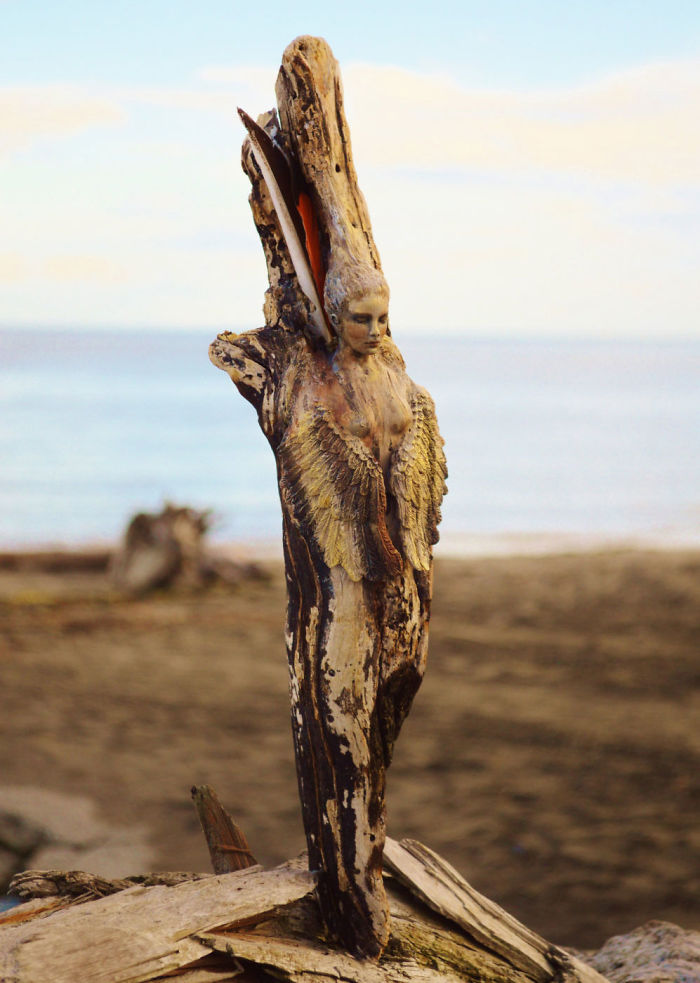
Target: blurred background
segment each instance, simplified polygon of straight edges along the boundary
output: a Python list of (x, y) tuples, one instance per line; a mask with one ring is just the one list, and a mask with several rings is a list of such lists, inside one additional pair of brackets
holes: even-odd
[[(199, 4), (0, 0), (0, 668), (3, 692), (0, 875), (25, 866), (86, 866), (107, 873), (207, 865), (187, 793), (193, 781), (212, 781), (266, 863), (303, 847), (287, 718), (279, 512), (274, 462), (251, 409), (206, 358), (216, 331), (259, 327), (266, 271), (238, 161), (242, 136), (236, 105), (254, 115), (274, 105), (274, 82), (283, 48), (301, 32), (325, 36), (342, 66), (355, 161), (392, 293), (391, 328), (413, 378), (434, 394), (451, 472), (438, 553), (431, 667), (390, 774), (390, 832), (426, 839), (482, 890), (555, 942), (593, 945), (652, 916), (699, 925), (697, 642), (699, 635), (700, 432), (700, 10), (693, 2), (351, 4), (251, 5), (217, 0)], [(191, 584), (137, 598), (119, 592), (95, 557), (112, 551), (134, 511), (158, 512), (165, 501), (213, 511), (212, 550), (261, 561), (256, 576), (195, 590)]]

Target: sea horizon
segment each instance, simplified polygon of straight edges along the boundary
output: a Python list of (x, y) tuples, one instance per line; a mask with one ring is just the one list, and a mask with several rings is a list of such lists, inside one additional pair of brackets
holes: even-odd
[[(450, 471), (438, 555), (531, 551), (630, 543), (655, 548), (700, 545), (700, 462), (696, 444), (700, 423), (700, 340), (524, 337), (475, 338), (446, 333), (394, 331), (412, 377), (434, 395)], [(217, 329), (65, 328), (0, 328), (0, 549), (79, 546), (116, 542), (134, 511), (157, 511), (166, 500), (215, 511), (213, 541), (219, 543), (278, 543), (282, 532), (274, 460), (251, 407), (238, 395), (227, 377), (208, 363), (206, 350)]]

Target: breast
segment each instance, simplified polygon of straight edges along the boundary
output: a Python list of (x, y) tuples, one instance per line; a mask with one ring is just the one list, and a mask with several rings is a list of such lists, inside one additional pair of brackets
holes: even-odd
[(392, 436), (399, 436), (404, 434), (408, 429), (412, 421), (412, 415), (410, 407), (407, 401), (401, 397), (396, 397), (386, 404), (385, 425)]
[(367, 437), (371, 429), (369, 421), (366, 416), (356, 415), (351, 418), (348, 425), (349, 432), (361, 439)]
[(407, 397), (409, 396), (407, 385), (410, 381), (403, 371), (399, 372), (392, 366), (386, 366), (383, 391), (381, 402), (381, 415), (384, 432), (391, 438), (393, 443), (407, 431), (412, 421), (412, 413), (410, 404)]

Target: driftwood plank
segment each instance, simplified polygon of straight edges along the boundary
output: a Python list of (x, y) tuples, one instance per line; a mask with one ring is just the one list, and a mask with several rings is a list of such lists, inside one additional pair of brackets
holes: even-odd
[(401, 963), (403, 967), (414, 964), (435, 972), (435, 978), (456, 976), (460, 979), (477, 980), (481, 983), (533, 983), (532, 977), (521, 970), (515, 968), (500, 956), (482, 946), (453, 922), (427, 908), (422, 901), (408, 893), (393, 877), (386, 882), (391, 916), (391, 936), (389, 945), (380, 961), (380, 966), (388, 960)]
[(523, 971), (534, 980), (544, 983), (557, 976), (586, 983), (604, 983), (604, 978), (589, 966), (557, 947), (547, 942), (489, 899), (480, 894), (446, 861), (423, 844), (410, 840), (395, 841), (387, 837), (384, 856), (386, 868), (414, 894), (435, 911), (454, 922), (485, 948), (499, 955), (514, 967)]
[(170, 887), (134, 887), (107, 898), (57, 911), (50, 917), (0, 928), (0, 979), (8, 983), (142, 983), (200, 959), (207, 952), (193, 935), (270, 912), (302, 897), (314, 889), (314, 878), (309, 872), (282, 870), (265, 872), (240, 872), (211, 877)]
[(252, 933), (236, 933), (226, 934), (207, 934), (199, 936), (200, 940), (211, 948), (270, 969), (277, 975), (281, 975), (291, 983), (331, 983), (423, 983), (453, 983), (464, 980), (463, 976), (437, 971), (411, 960), (399, 960), (377, 964), (368, 960), (359, 960), (341, 951), (307, 940), (271, 937)]
[(166, 976), (155, 978), (154, 983), (204, 983), (245, 983), (249, 977), (245, 969), (239, 964), (231, 963), (225, 968), (219, 968), (215, 965), (205, 965), (188, 968)]
[(210, 949), (225, 953), (232, 958), (238, 958), (275, 970), (293, 983), (314, 979), (320, 982), (325, 980), (348, 981), (352, 983), (384, 983), (385, 976), (376, 964), (359, 961), (344, 952), (326, 947), (315, 941), (286, 938), (279, 938), (251, 933), (236, 933), (226, 934), (207, 933), (198, 936), (199, 940)]
[(47, 914), (69, 904), (71, 899), (35, 897), (27, 902), (6, 910), (0, 913), (0, 929), (5, 926), (18, 924)]

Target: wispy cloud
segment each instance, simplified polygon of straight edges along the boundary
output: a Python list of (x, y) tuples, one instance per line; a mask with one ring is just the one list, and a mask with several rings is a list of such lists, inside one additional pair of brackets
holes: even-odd
[[(574, 88), (543, 91), (470, 90), (447, 76), (421, 74), (390, 66), (348, 65), (343, 74), (356, 161), (391, 288), (394, 326), (430, 326), (477, 331), (562, 331), (659, 334), (696, 332), (700, 292), (700, 62), (654, 63)], [(104, 309), (136, 322), (257, 324), (264, 285), (264, 264), (246, 206), (247, 185), (235, 161), (243, 134), (233, 113), (238, 103), (254, 114), (274, 105), (275, 65), (204, 68), (192, 85), (177, 87), (66, 87), (0, 89), (0, 147), (29, 150), (6, 169), (8, 193), (0, 203), (6, 254), (0, 257), (0, 275), (10, 316), (50, 319), (60, 307), (62, 319), (100, 320)], [(50, 139), (62, 144), (61, 167), (45, 154), (32, 155), (32, 144)], [(89, 161), (74, 137), (92, 129)]]
[(128, 277), (122, 264), (104, 256), (92, 254), (59, 254), (48, 256), (42, 263), (41, 274), (52, 280), (72, 282), (77, 281), (85, 281), (103, 283), (117, 283), (122, 282)]
[(700, 184), (700, 61), (656, 63), (609, 77), (587, 86), (551, 91), (493, 91), (463, 88), (447, 77), (419, 75), (399, 68), (350, 65), (345, 74), (354, 138), (365, 160), (372, 165), (430, 169), (461, 168), (494, 172), (544, 172), (613, 181), (628, 181), (652, 184)]
[(25, 258), (22, 255), (15, 252), (5, 252), (0, 254), (0, 283), (10, 284), (20, 282), (25, 279), (27, 272), (27, 266)]
[(27, 147), (37, 140), (49, 138), (60, 139), (95, 126), (122, 124), (126, 118), (126, 112), (112, 96), (95, 96), (85, 88), (78, 86), (49, 85), (33, 87), (0, 87), (0, 152), (6, 152)]

